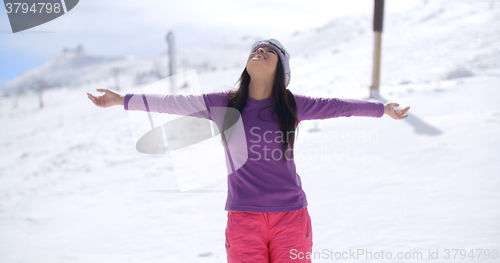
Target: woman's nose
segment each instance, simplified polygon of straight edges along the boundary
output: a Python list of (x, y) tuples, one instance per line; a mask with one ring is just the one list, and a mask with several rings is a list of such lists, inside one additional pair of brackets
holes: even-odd
[(264, 49), (262, 48), (258, 48), (256, 51), (256, 52), (265, 53)]

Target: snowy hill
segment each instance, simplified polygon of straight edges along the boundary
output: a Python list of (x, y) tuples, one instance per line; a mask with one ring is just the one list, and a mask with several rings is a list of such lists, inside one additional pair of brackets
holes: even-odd
[[(500, 1), (426, 1), (407, 12), (386, 16), (383, 36), (381, 101), (396, 101), (403, 107), (410, 105), (409, 118), (398, 122), (385, 115), (381, 119), (357, 117), (302, 122), (296, 145), (296, 164), (309, 204), (308, 208), (313, 224), (313, 252), (361, 250), (391, 252), (394, 259), (398, 252), (422, 252), (422, 258), (399, 259), (393, 262), (436, 262), (428, 257), (429, 251), (439, 251), (439, 259), (444, 259), (445, 249), (461, 249), (468, 254), (474, 252), (474, 262), (494, 262), (499, 259), (485, 259), (485, 250), (500, 249), (500, 164), (497, 159), (500, 154), (500, 33)], [(37, 96), (28, 92), (22, 96), (0, 97), (0, 262), (226, 262), (223, 237), (228, 215), (224, 210), (227, 186), (226, 179), (216, 181), (200, 191), (181, 193), (168, 155), (145, 155), (135, 150), (128, 112), (118, 106), (106, 109), (95, 107), (84, 93), (100, 94), (94, 89), (113, 87), (117, 70), (122, 93), (139, 93), (146, 84), (154, 81), (166, 71), (166, 56), (139, 58), (111, 58), (95, 56), (73, 50), (62, 53), (45, 64), (1, 86), (2, 90), (16, 91), (29, 88), (30, 79), (43, 74), (45, 83), (63, 83), (60, 88), (48, 89), (43, 94), (44, 108), (40, 111)], [(315, 96), (366, 99), (370, 85), (373, 41), (370, 17), (335, 18), (322, 28), (296, 33), (285, 39), (279, 39), (290, 49), (292, 74), (290, 88), (293, 92)], [(223, 90), (235, 83), (243, 67), (254, 37), (237, 42), (179, 51), (179, 65), (186, 70), (195, 68), (203, 92)], [(348, 262), (378, 262), (361, 257)], [(317, 258), (313, 262), (328, 262), (338, 259)]]

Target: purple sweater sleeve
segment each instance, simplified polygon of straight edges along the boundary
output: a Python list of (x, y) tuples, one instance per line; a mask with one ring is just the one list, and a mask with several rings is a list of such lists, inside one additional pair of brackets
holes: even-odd
[(217, 92), (195, 95), (185, 95), (177, 94), (179, 95), (165, 94), (136, 94), (126, 93), (124, 100), (124, 110), (133, 110), (153, 112), (166, 113), (178, 115), (191, 116), (208, 119), (210, 119), (209, 107), (218, 106), (222, 106), (224, 97), (228, 94), (228, 90), (223, 92)]
[(341, 117), (361, 116), (372, 117), (382, 117), (384, 113), (384, 104), (381, 102), (371, 102), (362, 100), (333, 98), (314, 98), (304, 95), (296, 94), (294, 95), (297, 105), (297, 116), (300, 121), (307, 120), (332, 118)]

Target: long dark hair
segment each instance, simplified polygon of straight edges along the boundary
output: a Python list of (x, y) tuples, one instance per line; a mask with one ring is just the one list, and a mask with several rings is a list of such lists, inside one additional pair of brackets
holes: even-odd
[[(285, 139), (282, 143), (282, 160), (286, 163), (286, 152), (290, 143), (291, 147), (291, 157), (293, 160), (293, 148), (295, 140), (295, 130), (297, 127), (297, 134), (299, 121), (297, 117), (296, 108), (297, 108), (295, 99), (291, 91), (286, 88), (283, 68), (280, 57), (278, 60), (272, 94), (273, 100), (273, 104), (260, 110), (259, 111), (258, 118), (264, 121), (260, 116), (260, 112), (270, 107), (274, 107), (272, 116), (276, 112), (279, 118), (279, 123), (282, 134)], [(241, 115), (246, 103), (248, 96), (250, 79), (251, 79), (245, 67), (239, 79), (236, 83), (239, 83), (239, 88), (229, 94), (227, 107), (237, 109), (240, 115)], [(232, 131), (233, 124), (240, 118), (235, 111), (229, 110), (226, 113), (221, 134), (223, 142), (227, 146), (224, 134), (225, 132), (228, 139)]]

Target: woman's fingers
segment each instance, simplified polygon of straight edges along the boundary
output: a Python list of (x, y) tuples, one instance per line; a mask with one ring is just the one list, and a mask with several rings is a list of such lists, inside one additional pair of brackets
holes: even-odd
[(97, 106), (101, 106), (101, 102), (100, 98), (98, 98), (92, 95), (93, 94), (86, 93), (88, 94), (88, 98)]
[(95, 98), (91, 98), (91, 100), (95, 103), (93, 104), (98, 105), (98, 103), (96, 99)]
[(401, 109), (395, 109), (395, 107), (401, 106), (397, 103), (393, 102), (389, 102), (384, 105), (390, 106), (388, 108), (388, 112), (387, 114), (392, 117), (392, 118), (397, 120), (404, 119), (408, 117), (409, 116), (404, 114), (409, 110), (410, 106), (405, 107), (407, 108)]
[(97, 105), (96, 101), (92, 98), (89, 96), (89, 99), (96, 105)]
[(393, 119), (402, 119), (404, 114), (405, 113), (400, 110), (395, 110), (395, 118)]
[[(396, 116), (395, 120), (396, 119), (403, 119), (409, 116), (407, 115), (403, 116), (410, 108), (410, 106), (405, 107), (407, 108), (401, 109), (396, 109), (392, 108)], [(397, 103), (390, 103), (397, 107), (400, 105)]]
[(409, 106), (407, 107), (401, 111), (401, 115), (403, 119), (404, 118), (408, 117), (408, 115), (402, 116), (408, 111), (410, 107)]
[(89, 94), (88, 93), (88, 97), (95, 102), (96, 100), (96, 99), (93, 95)]

